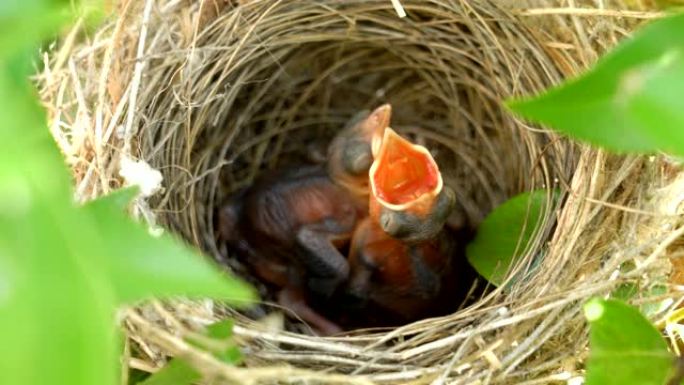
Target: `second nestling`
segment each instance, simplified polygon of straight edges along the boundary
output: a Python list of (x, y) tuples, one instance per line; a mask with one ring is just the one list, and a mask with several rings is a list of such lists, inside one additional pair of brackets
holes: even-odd
[[(432, 315), (452, 305), (458, 273), (454, 261), (456, 245), (445, 224), (454, 204), (454, 194), (443, 182), (436, 162), (424, 147), (412, 144), (389, 128), (391, 107), (384, 105), (371, 112), (363, 113), (353, 119), (330, 143), (326, 165), (313, 165), (284, 170), (259, 177), (253, 185), (235, 196), (219, 212), (220, 239), (228, 244), (258, 277), (278, 290), (277, 301), (323, 334), (334, 334), (342, 331), (340, 324), (350, 319), (358, 320), (378, 308), (394, 319), (409, 321)], [(325, 307), (313, 309), (312, 303), (328, 303), (333, 300), (352, 305), (328, 313), (333, 315), (324, 317)]]

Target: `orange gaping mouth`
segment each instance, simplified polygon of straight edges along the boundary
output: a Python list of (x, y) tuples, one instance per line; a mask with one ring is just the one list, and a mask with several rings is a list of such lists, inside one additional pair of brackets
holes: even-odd
[(373, 195), (387, 205), (396, 206), (403, 206), (408, 205), (426, 195), (433, 198), (438, 194), (442, 186), (441, 176), (436, 163), (425, 147), (413, 144), (400, 136), (388, 127), (384, 132), (380, 146), (370, 171), (370, 177)]

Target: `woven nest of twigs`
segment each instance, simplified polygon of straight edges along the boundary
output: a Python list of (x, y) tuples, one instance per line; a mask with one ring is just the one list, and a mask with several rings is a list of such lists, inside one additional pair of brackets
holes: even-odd
[[(581, 375), (589, 331), (581, 313), (581, 305), (590, 296), (605, 295), (626, 281), (644, 288), (662, 283), (671, 268), (666, 255), (673, 252), (682, 229), (678, 218), (682, 180), (665, 158), (613, 156), (516, 120), (501, 104), (509, 97), (535, 93), (588, 66), (603, 52), (629, 33), (646, 11), (623, 14), (609, 9), (557, 10), (564, 2), (439, 1), (399, 1), (408, 17), (400, 18), (391, 0), (263, 1), (123, 1), (112, 21), (87, 34), (78, 26), (66, 35), (54, 51), (45, 54), (46, 65), (38, 80), (54, 134), (73, 170), (79, 199), (86, 200), (106, 193), (124, 183), (119, 173), (122, 159), (144, 160), (163, 174), (163, 190), (136, 202), (136, 212), (149, 222), (175, 232), (247, 279), (249, 271), (215, 239), (215, 209), (233, 192), (248, 185), (262, 171), (305, 160), (311, 144), (324, 144), (357, 112), (389, 101), (393, 107), (392, 127), (430, 148), (457, 197), (456, 215), (464, 226), (476, 228), (488, 212), (514, 194), (535, 189), (559, 189), (562, 199), (547, 208), (541, 225), (521, 261), (509, 273), (509, 278), (527, 267), (537, 255), (544, 255), (530, 279), (513, 281), (507, 290), (493, 288), (452, 314), (383, 330), (356, 330), (343, 337), (321, 338), (309, 334), (305, 326), (289, 319), (286, 329), (263, 314), (277, 311), (264, 291), (264, 304), (256, 311), (240, 314), (214, 301), (155, 302), (126, 311), (123, 324), (128, 336), (125, 363), (139, 370), (155, 371), (171, 356), (183, 356), (216, 381), (247, 383), (309, 381), (317, 383), (550, 383)], [(225, 316), (236, 319), (235, 337), (246, 356), (243, 367), (230, 367), (185, 343), (182, 336)], [(638, 295), (634, 301), (659, 300)]]

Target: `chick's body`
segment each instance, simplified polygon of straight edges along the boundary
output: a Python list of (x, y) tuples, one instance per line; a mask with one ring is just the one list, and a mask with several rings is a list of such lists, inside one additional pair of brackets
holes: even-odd
[(390, 111), (389, 104), (378, 108), (360, 123), (350, 125), (337, 136), (330, 146), (328, 171), (331, 177), (365, 205), (360, 205), (368, 216), (355, 229), (349, 254), (350, 274), (346, 292), (354, 308), (366, 312), (380, 308), (402, 321), (409, 321), (441, 312), (449, 301), (445, 301), (455, 280), (452, 259), (455, 247), (452, 239), (442, 227), (453, 206), (453, 194), (443, 186), (437, 165), (427, 149), (402, 138), (389, 127)]
[(350, 195), (331, 181), (324, 168), (309, 166), (284, 171), (262, 177), (229, 204), (222, 208), (219, 218), (219, 226), (222, 237), (239, 252), (260, 278), (286, 290), (279, 297), (281, 304), (290, 308), (325, 333), (337, 332), (339, 328), (306, 306), (307, 298), (311, 295), (327, 298), (331, 296), (348, 277), (349, 267), (346, 258), (336, 249), (349, 241), (358, 218), (356, 203)]
[(349, 263), (351, 268), (348, 289), (355, 297), (363, 299), (392, 313), (406, 322), (439, 313), (451, 303), (447, 298), (455, 281), (452, 260), (455, 244), (445, 230), (433, 238), (417, 243), (409, 243), (390, 237), (372, 218), (366, 218), (359, 225), (355, 231), (350, 249)]
[(346, 194), (329, 179), (321, 169), (314, 167), (308, 167), (300, 169), (293, 169), (275, 177), (261, 179), (249, 190), (244, 198), (243, 227), (250, 230), (244, 234), (254, 245), (265, 246), (283, 257), (290, 255), (289, 249), (297, 246), (297, 233), (308, 226), (328, 235), (335, 240), (349, 239), (356, 223), (357, 213), (354, 205)]

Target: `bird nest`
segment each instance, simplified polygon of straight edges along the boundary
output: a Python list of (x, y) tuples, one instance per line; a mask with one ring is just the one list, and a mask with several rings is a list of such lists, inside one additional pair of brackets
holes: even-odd
[[(268, 314), (274, 311), (264, 291), (265, 305), (249, 313), (238, 313), (216, 301), (155, 302), (124, 311), (123, 323), (128, 336), (124, 362), (132, 368), (154, 372), (169, 356), (183, 356), (211, 378), (240, 383), (309, 381), (325, 383), (549, 383), (580, 375), (588, 338), (580, 307), (588, 297), (607, 294), (626, 281), (645, 287), (661, 283), (670, 266), (664, 256), (677, 238), (680, 178), (666, 159), (610, 155), (525, 124), (504, 109), (503, 99), (538, 92), (583, 69), (633, 28), (634, 19), (606, 9), (566, 14), (552, 7), (561, 2), (527, 2), (547, 8), (523, 9), (521, 2), (437, 0), (429, 1), (352, 0), (348, 1), (122, 1), (114, 19), (87, 34), (79, 23), (45, 58), (45, 68), (37, 80), (50, 117), (52, 131), (73, 170), (79, 199), (88, 200), (121, 186), (120, 168), (129, 160), (143, 160), (163, 175), (163, 190), (136, 202), (136, 211), (153, 226), (160, 225), (186, 239), (249, 280), (248, 270), (216, 241), (215, 212), (229, 194), (249, 185), (262, 171), (305, 161), (312, 150), (325, 144), (357, 112), (389, 101), (393, 108), (392, 126), (430, 149), (457, 198), (456, 219), (461, 225), (475, 228), (492, 209), (514, 194), (535, 189), (558, 189), (562, 198), (549, 205), (526, 253), (507, 275), (512, 277), (542, 255), (532, 277), (489, 290), (454, 313), (390, 329), (356, 330), (343, 337), (316, 338), (301, 324), (290, 321), (286, 330)], [(242, 367), (228, 366), (183, 342), (184, 335), (225, 316), (235, 319), (234, 334), (246, 357)], [(633, 12), (626, 16), (642, 17), (649, 14)]]

